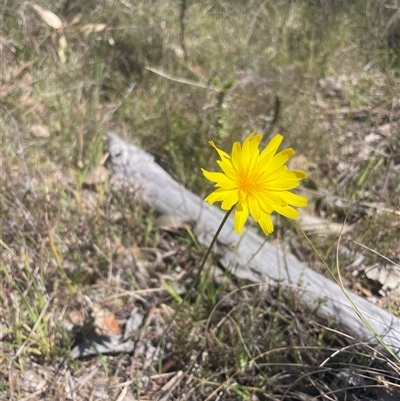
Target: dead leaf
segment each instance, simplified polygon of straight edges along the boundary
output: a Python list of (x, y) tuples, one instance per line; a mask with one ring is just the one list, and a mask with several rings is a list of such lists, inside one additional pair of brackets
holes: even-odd
[(99, 166), (89, 171), (87, 175), (84, 183), (89, 186), (94, 186), (105, 182), (109, 179), (110, 173), (108, 169), (107, 169), (103, 166)]
[(381, 124), (378, 128), (377, 126), (377, 132), (382, 135), (386, 137), (390, 137), (391, 136), (392, 128), (392, 123), (387, 123), (382, 125)]
[[(0, 93), (1, 91), (3, 95), (5, 95), (12, 91), (15, 87), (11, 85), (9, 85), (28, 69), (36, 62), (36, 58), (25, 63), (20, 66), (14, 71), (12, 73), (8, 78), (4, 84), (0, 86)], [(1, 48), (1, 43), (0, 45), (0, 50)]]
[(94, 323), (96, 334), (109, 336), (114, 335), (121, 334), (121, 330), (119, 324), (114, 315), (110, 312), (104, 309), (100, 309), (96, 311), (93, 311), (94, 317)]
[(369, 298), (373, 297), (373, 293), (368, 289), (363, 286), (359, 283), (355, 283), (355, 285), (353, 287), (353, 291), (360, 291), (365, 297)]
[(382, 136), (378, 134), (372, 133), (370, 133), (364, 137), (364, 141), (368, 144), (371, 144), (378, 141), (382, 139)]
[(33, 59), (25, 63), (18, 67), (18, 68), (13, 74), (12, 79), (14, 80), (20, 76), (23, 72), (31, 67), (36, 61), (36, 59)]
[(50, 132), (47, 126), (39, 124), (33, 124), (30, 128), (30, 133), (33, 137), (40, 138), (46, 138), (50, 137)]
[(89, 36), (92, 33), (97, 33), (103, 31), (106, 27), (108, 25), (104, 24), (85, 24), (81, 29), (85, 37)]
[(15, 64), (16, 60), (17, 51), (13, 44), (13, 42), (5, 37), (1, 35), (0, 36), (0, 44), (1, 54), (0, 52), (1, 59), (3, 66), (7, 64), (11, 64), (11, 65)]
[(66, 63), (66, 58), (65, 51), (67, 47), (67, 43), (66, 39), (64, 35), (62, 35), (59, 39), (59, 44), (58, 55), (61, 63), (64, 64)]
[(82, 13), (78, 13), (78, 14), (74, 16), (72, 20), (69, 24), (69, 26), (72, 26), (77, 24), (81, 21), (83, 16)]
[(65, 328), (69, 331), (71, 331), (78, 328), (80, 329), (84, 327), (85, 323), (85, 316), (82, 310), (74, 310), (69, 312), (64, 320), (64, 324)]
[(98, 207), (98, 197), (96, 192), (91, 189), (82, 189), (81, 193), (80, 191), (80, 197), (79, 194), (76, 198), (78, 204), (82, 207), (84, 207), (94, 212)]
[(64, 26), (62, 21), (57, 15), (50, 11), (45, 9), (34, 3), (32, 3), (31, 6), (48, 26), (54, 29), (60, 29)]

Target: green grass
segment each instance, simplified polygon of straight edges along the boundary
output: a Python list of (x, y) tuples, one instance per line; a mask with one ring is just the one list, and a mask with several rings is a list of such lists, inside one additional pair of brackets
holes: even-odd
[[(83, 383), (77, 399), (90, 399), (90, 392), (102, 387), (94, 379), (84, 380), (93, 367), (94, 378), (108, 380), (107, 397), (116, 400), (122, 388), (115, 384), (129, 382), (128, 392), (145, 398), (148, 379), (157, 391), (181, 370), (187, 373), (170, 395), (178, 399), (235, 399), (285, 400), (317, 397), (324, 391), (340, 392), (337, 382), (350, 368), (360, 385), (375, 384), (383, 387), (381, 376), (390, 382), (388, 392), (398, 390), (398, 367), (381, 354), (373, 361), (372, 350), (341, 333), (335, 322), (321, 322), (314, 316), (313, 306), (300, 305), (298, 293), (280, 287), (261, 290), (228, 276), (203, 276), (198, 294), (192, 289), (204, 250), (198, 244), (190, 227), (170, 232), (157, 228), (157, 215), (128, 189), (110, 190), (107, 178), (92, 182), (93, 173), (105, 160), (104, 135), (111, 130), (154, 155), (156, 161), (181, 183), (202, 197), (211, 191), (199, 168), (215, 169), (216, 154), (208, 144), (211, 139), (226, 151), (252, 129), (271, 137), (276, 131), (285, 135), (284, 147), (291, 146), (304, 158), (305, 168), (319, 193), (332, 195), (336, 202), (319, 195), (309, 213), (340, 224), (346, 220), (355, 227), (342, 239), (339, 266), (348, 266), (361, 253), (366, 267), (383, 262), (380, 254), (399, 264), (398, 245), (400, 196), (399, 90), (399, 49), (387, 47), (388, 24), (394, 14), (389, 1), (276, 1), (113, 1), (40, 1), (36, 3), (58, 15), (65, 22), (62, 30), (51, 29), (28, 4), (10, 0), (0, 7), (0, 119), (2, 158), (0, 181), (1, 240), (0, 249), (0, 356), (0, 395), (11, 400), (23, 399), (34, 391), (26, 387), (22, 373), (32, 371), (47, 381), (46, 392), (38, 392), (36, 399), (64, 399), (67, 370), (75, 383)], [(123, 325), (135, 304), (142, 302), (153, 314), (147, 325), (157, 333), (164, 330), (157, 362), (142, 370), (128, 354), (73, 360), (68, 356), (76, 334), (67, 324), (69, 313), (78, 311), (88, 323), (90, 317), (84, 296), (112, 312)], [(326, 275), (330, 274), (299, 230), (278, 219), (276, 233), (268, 239), (292, 250), (301, 260)], [(399, 304), (394, 291), (387, 299), (359, 275), (343, 269), (342, 273), (350, 287), (360, 283), (399, 317)], [(311, 235), (311, 239), (329, 267), (336, 268), (337, 235)], [(361, 392), (349, 382), (343, 385), (354, 400), (375, 395)], [(43, 127), (49, 136), (35, 137), (33, 126)], [(65, 63), (60, 58), (60, 38), (65, 38)], [(381, 135), (375, 141), (365, 141), (370, 133)], [(354, 201), (351, 209), (338, 200)], [(206, 269), (214, 268), (215, 260), (208, 261)], [(95, 25), (99, 32), (87, 33)]]

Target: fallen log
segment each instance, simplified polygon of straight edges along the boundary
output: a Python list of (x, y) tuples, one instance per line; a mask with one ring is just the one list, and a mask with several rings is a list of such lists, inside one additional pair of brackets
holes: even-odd
[[(269, 278), (282, 284), (295, 286), (304, 303), (311, 307), (318, 305), (317, 315), (326, 319), (334, 318), (344, 330), (358, 340), (377, 344), (376, 340), (351, 305), (340, 287), (334, 282), (301, 263), (291, 255), (287, 255), (249, 228), (241, 236), (233, 232), (233, 221), (229, 218), (218, 238), (221, 265), (238, 277), (257, 283), (262, 282)], [(127, 144), (114, 133), (110, 133), (106, 136), (109, 155), (108, 166), (112, 174), (112, 179), (139, 192), (144, 201), (160, 214), (170, 214), (195, 222), (195, 233), (200, 243), (208, 246), (225, 214), (219, 208), (210, 205), (175, 181), (168, 173), (155, 163), (152, 156), (136, 146)], [(347, 290), (347, 294), (374, 330), (396, 354), (400, 354), (400, 319), (359, 296)]]

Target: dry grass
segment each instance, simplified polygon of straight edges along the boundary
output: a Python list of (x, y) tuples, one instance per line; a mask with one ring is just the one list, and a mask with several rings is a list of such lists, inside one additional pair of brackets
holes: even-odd
[[(234, 140), (255, 129), (267, 135), (280, 131), (285, 137), (285, 145), (293, 146), (302, 157), (296, 161), (310, 173), (308, 188), (313, 190), (310, 212), (324, 221), (353, 225), (339, 247), (340, 265), (348, 286), (400, 316), (400, 289), (389, 288), (366, 273), (373, 268), (399, 272), (400, 202), (400, 110), (399, 49), (396, 45), (399, 5), (394, 1), (227, 1), (115, 1), (36, 1), (62, 18), (62, 29), (51, 28), (26, 1), (10, 0), (0, 6), (0, 105), (2, 158), (0, 192), (1, 227), (0, 304), (0, 397), (9, 400), (134, 400), (394, 400), (399, 398), (399, 366), (384, 354), (347, 336), (332, 322), (316, 321), (313, 311), (299, 303), (297, 294), (279, 287), (257, 288), (229, 277), (211, 276), (197, 304), (191, 287), (203, 252), (188, 226), (171, 232), (159, 228), (157, 216), (128, 191), (111, 191), (106, 172), (99, 167), (104, 163), (103, 136), (110, 128), (149, 151), (166, 170), (193, 191), (203, 196), (209, 190), (198, 169), (213, 166), (215, 155), (206, 143), (211, 139), (228, 149)], [(131, 335), (137, 347), (127, 353), (71, 358), (71, 347), (88, 343), (111, 328)], [(269, 239), (322, 273), (328, 274), (298, 229), (277, 220), (277, 232)], [(313, 242), (330, 264), (336, 265), (337, 234), (310, 233)], [(140, 332), (129, 332), (132, 310), (143, 319)]]

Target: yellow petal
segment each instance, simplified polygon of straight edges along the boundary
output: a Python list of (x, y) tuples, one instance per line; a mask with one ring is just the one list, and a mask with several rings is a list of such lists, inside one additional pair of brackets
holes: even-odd
[(247, 170), (248, 174), (255, 174), (260, 175), (262, 174), (262, 170), (258, 168), (259, 160), (259, 144), (262, 138), (262, 134), (258, 134), (252, 141), (249, 153), (248, 168)]
[(241, 160), (242, 160), (241, 153), (241, 146), (239, 142), (235, 142), (233, 145), (232, 150), (232, 162), (233, 166), (240, 175), (243, 171), (243, 168)]
[(301, 180), (307, 178), (307, 174), (303, 171), (293, 170), (290, 171), (295, 174), (298, 179)]
[(287, 205), (287, 202), (280, 196), (280, 192), (265, 191), (263, 190), (258, 192), (260, 193), (259, 194), (258, 199), (263, 205), (267, 203), (268, 204), (281, 206), (283, 207)]
[(236, 182), (226, 175), (227, 174), (216, 172), (209, 172), (203, 169), (202, 170), (202, 171), (205, 177), (209, 180), (216, 183), (215, 186), (220, 187), (227, 189), (235, 188), (236, 186)]
[(274, 209), (271, 203), (267, 198), (263, 196), (258, 198), (259, 203), (260, 207), (261, 208), (263, 213), (271, 213), (275, 210)]
[(242, 234), (243, 230), (243, 227), (248, 217), (249, 212), (247, 206), (242, 203), (243, 202), (239, 202), (236, 208), (234, 220), (234, 231), (240, 234)]
[(288, 171), (288, 167), (285, 165), (283, 166), (282, 166), (271, 173), (268, 170), (263, 176), (263, 182), (273, 181), (274, 180), (278, 178)]
[(273, 232), (274, 230), (274, 228), (272, 220), (270, 216), (270, 214), (265, 213), (264, 212), (258, 222), (263, 231), (267, 236)]
[(299, 207), (303, 207), (307, 206), (308, 203), (308, 199), (302, 196), (292, 193), (288, 191), (281, 191), (283, 192), (279, 192), (279, 196), (281, 196), (288, 204)]
[(268, 169), (271, 173), (277, 169), (282, 166), (293, 156), (295, 152), (293, 149), (289, 148), (285, 149), (274, 156), (270, 162)]
[(220, 159), (217, 163), (226, 175), (227, 175), (231, 178), (235, 178), (237, 175), (237, 173), (232, 165), (231, 161), (226, 160), (220, 161)]
[(209, 143), (218, 153), (221, 159), (222, 160), (226, 159), (230, 159), (230, 156), (224, 151), (218, 148), (217, 147), (213, 141), (209, 141)]
[(222, 201), (228, 196), (230, 191), (227, 191), (219, 188), (210, 194), (205, 198), (205, 201), (211, 204), (215, 203), (216, 202)]
[[(255, 131), (248, 135), (243, 144), (242, 149), (242, 157), (248, 160), (254, 156), (252, 155), (257, 155), (258, 158), (258, 150), (259, 144), (262, 138), (262, 134), (256, 134), (256, 132)], [(245, 161), (242, 158), (243, 162)]]
[(275, 211), (282, 215), (286, 217), (294, 220), (298, 218), (299, 213), (298, 211), (290, 206), (282, 207), (278, 206), (274, 206)]
[(265, 183), (262, 187), (270, 191), (283, 191), (293, 189), (299, 186), (299, 180), (296, 176), (296, 175), (289, 171), (278, 178), (270, 182)]
[(258, 148), (259, 150), (259, 145), (262, 139), (262, 135), (257, 133), (255, 131), (250, 135), (254, 135), (253, 136), (250, 142), (249, 153), (252, 154), (259, 154)]
[(249, 207), (250, 213), (253, 219), (257, 222), (261, 218), (261, 214), (262, 212), (260, 208), (260, 206), (257, 200), (253, 198), (249, 198)]
[(204, 169), (201, 169), (203, 173), (204, 176), (209, 180), (213, 182), (217, 182), (221, 180), (226, 178), (226, 175), (222, 173), (218, 172), (210, 172)]
[(225, 178), (216, 183), (215, 186), (223, 188), (227, 190), (234, 190), (238, 189), (237, 181), (233, 180), (227, 176), (225, 176)]
[(277, 134), (271, 140), (264, 150), (261, 152), (259, 160), (260, 160), (260, 164), (267, 167), (273, 156), (275, 154), (283, 139), (283, 135)]
[(226, 196), (221, 205), (221, 209), (225, 210), (229, 210), (239, 201), (238, 190), (233, 190), (229, 191), (225, 191), (227, 192)]

